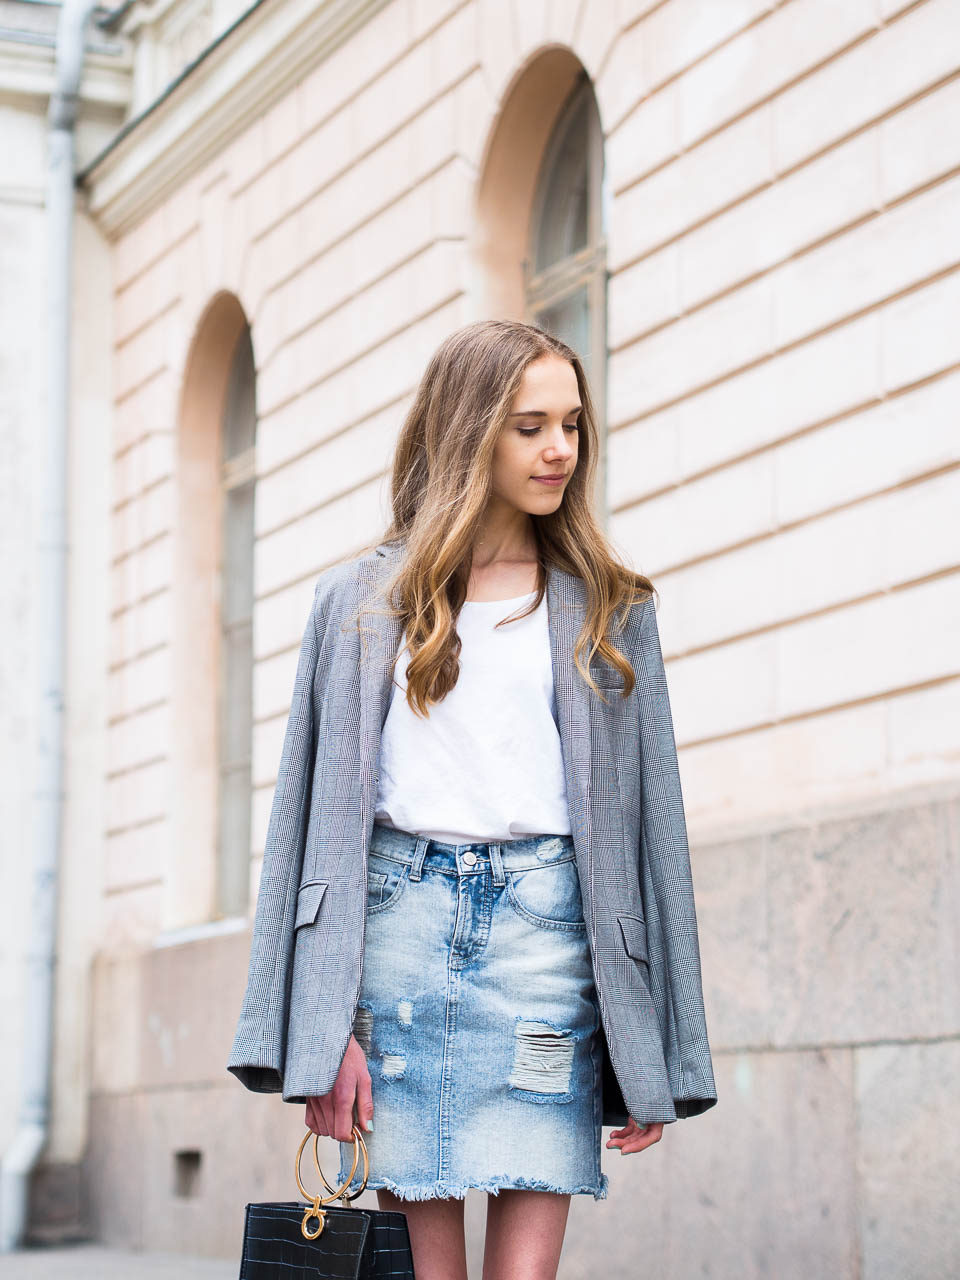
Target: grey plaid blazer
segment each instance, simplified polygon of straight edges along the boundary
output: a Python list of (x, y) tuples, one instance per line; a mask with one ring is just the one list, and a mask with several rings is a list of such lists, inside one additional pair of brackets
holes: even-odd
[[(555, 691), (570, 816), (600, 1011), (603, 1049), (603, 1124), (669, 1122), (701, 1113), (717, 1101), (705, 1020), (696, 914), (672, 718), (653, 601), (630, 610), (631, 625), (615, 640), (634, 668), (637, 684), (627, 700), (617, 690), (617, 669), (597, 659), (591, 669), (608, 705), (583, 682), (573, 662), (573, 644), (584, 620), (584, 582), (565, 570), (549, 571), (547, 597)], [(251, 1091), (280, 1093), (295, 1104), (332, 1090), (351, 1034), (360, 987), (366, 908), (366, 855), (374, 821), (380, 742), (402, 630), (396, 620), (370, 612), (362, 616), (366, 653), (349, 616), (374, 597), (402, 548), (385, 542), (368, 554), (322, 573), (303, 638), (268, 830), (253, 929), (246, 991), (227, 1068)]]

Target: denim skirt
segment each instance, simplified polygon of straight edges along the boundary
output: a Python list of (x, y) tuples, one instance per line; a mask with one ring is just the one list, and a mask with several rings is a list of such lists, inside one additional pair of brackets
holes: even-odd
[[(470, 1188), (494, 1193), (513, 1188), (608, 1196), (608, 1177), (601, 1172), (602, 1119), (600, 1019), (572, 837), (542, 834), (504, 842), (449, 844), (375, 823), (368, 856), (368, 898), (361, 987), (353, 1031), (367, 1058), (374, 1108), (373, 1129), (365, 1138), (370, 1159), (369, 1189), (387, 1188), (403, 1199), (464, 1198)], [(342, 1143), (339, 1185), (347, 1178), (353, 1159), (353, 1143)], [(356, 1192), (362, 1181), (363, 1157), (348, 1190)]]

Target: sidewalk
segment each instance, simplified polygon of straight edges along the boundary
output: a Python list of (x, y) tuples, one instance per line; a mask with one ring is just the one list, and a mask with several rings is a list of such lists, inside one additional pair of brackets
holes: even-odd
[(237, 1280), (239, 1261), (201, 1259), (177, 1254), (139, 1253), (107, 1248), (94, 1244), (82, 1244), (68, 1247), (51, 1249), (41, 1248), (0, 1255), (0, 1280), (142, 1280)]

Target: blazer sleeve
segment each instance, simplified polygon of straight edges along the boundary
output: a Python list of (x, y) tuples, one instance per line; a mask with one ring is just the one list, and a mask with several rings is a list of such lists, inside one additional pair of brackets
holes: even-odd
[(658, 1008), (667, 1069), (678, 1119), (700, 1114), (716, 1103), (717, 1099), (705, 1018), (697, 921), (685, 816), (673, 721), (653, 598), (645, 601), (640, 626), (638, 689), (641, 755), (641, 827), (640, 874), (647, 918), (652, 993)]
[(234, 1042), (226, 1068), (253, 1092), (280, 1092), (282, 1088), (294, 939), (293, 926), (309, 821), (316, 759), (315, 687), (319, 652), (318, 633), (324, 580), (322, 576), (315, 589), (313, 606), (303, 633), (292, 697), (267, 832), (252, 935), (247, 984)]

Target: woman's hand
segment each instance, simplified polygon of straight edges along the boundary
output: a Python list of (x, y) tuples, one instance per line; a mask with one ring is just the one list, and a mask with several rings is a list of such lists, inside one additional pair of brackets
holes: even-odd
[(664, 1126), (663, 1122), (652, 1122), (645, 1126), (639, 1126), (632, 1116), (628, 1116), (628, 1125), (621, 1129), (611, 1131), (610, 1139), (606, 1145), (608, 1149), (612, 1147), (619, 1147), (622, 1154), (638, 1152), (661, 1140)]
[(357, 1124), (365, 1131), (370, 1131), (373, 1114), (371, 1081), (364, 1051), (352, 1034), (332, 1090), (324, 1096), (307, 1098), (306, 1107), (306, 1126), (320, 1136), (332, 1137), (335, 1141), (348, 1142), (353, 1141), (354, 1107), (356, 1103)]

